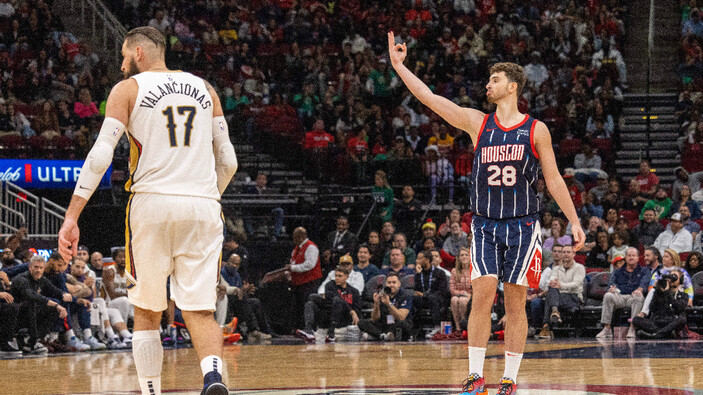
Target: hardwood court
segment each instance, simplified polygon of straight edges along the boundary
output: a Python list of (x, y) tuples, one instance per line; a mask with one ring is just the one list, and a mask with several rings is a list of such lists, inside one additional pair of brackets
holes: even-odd
[[(443, 395), (458, 394), (468, 366), (466, 343), (424, 343), (351, 343), (316, 345), (234, 345), (225, 348), (228, 381), (232, 394), (421, 394)], [(670, 395), (703, 393), (703, 342), (645, 342), (641, 341), (595, 342), (531, 342), (527, 346), (518, 382), (520, 386), (518, 393), (523, 395), (542, 394), (655, 394)], [(105, 352), (4, 360), (0, 360), (0, 394), (140, 394), (130, 352)], [(200, 394), (201, 376), (193, 348), (165, 350), (162, 388), (166, 393)], [(489, 344), (484, 374), (492, 388), (488, 392), (495, 395), (497, 383), (503, 372), (503, 344)]]

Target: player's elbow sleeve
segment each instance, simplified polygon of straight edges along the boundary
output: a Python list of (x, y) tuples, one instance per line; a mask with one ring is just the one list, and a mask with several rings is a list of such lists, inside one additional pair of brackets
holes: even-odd
[(113, 149), (109, 144), (103, 142), (97, 141), (87, 156), (86, 161), (91, 172), (102, 175), (109, 167), (112, 161)]

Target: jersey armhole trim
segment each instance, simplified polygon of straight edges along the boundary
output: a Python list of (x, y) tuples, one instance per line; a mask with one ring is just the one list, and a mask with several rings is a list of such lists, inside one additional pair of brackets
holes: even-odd
[(477, 135), (477, 139), (474, 143), (474, 151), (476, 151), (478, 147), (480, 140), (481, 134), (482, 134), (486, 124), (490, 115), (490, 113), (485, 115), (483, 122), (479, 130), (478, 137)]
[(531, 149), (535, 158), (539, 159), (539, 154), (537, 153), (534, 141), (534, 130), (536, 126), (538, 121), (537, 120), (533, 120), (530, 130), (530, 141)]

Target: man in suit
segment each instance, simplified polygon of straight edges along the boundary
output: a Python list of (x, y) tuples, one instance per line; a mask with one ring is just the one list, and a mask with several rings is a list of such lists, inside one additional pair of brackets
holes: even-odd
[(358, 239), (356, 235), (348, 230), (349, 226), (349, 222), (348, 218), (344, 216), (337, 217), (336, 230), (328, 233), (323, 254), (323, 261), (326, 268), (331, 263), (336, 264), (341, 256), (349, 254), (350, 255), (355, 251), (358, 243)]

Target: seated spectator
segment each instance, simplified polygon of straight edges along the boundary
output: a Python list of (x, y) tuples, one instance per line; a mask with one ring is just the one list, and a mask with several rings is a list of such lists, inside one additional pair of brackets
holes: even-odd
[(589, 192), (593, 193), (599, 201), (603, 199), (605, 195), (608, 191), (609, 186), (608, 183), (608, 178), (607, 174), (600, 173), (598, 176), (596, 182), (598, 183), (592, 188), (591, 188)]
[(652, 245), (658, 236), (664, 231), (664, 227), (657, 221), (655, 212), (653, 208), (643, 210), (643, 218), (641, 218), (640, 223), (633, 230), (639, 244), (647, 246)]
[(644, 265), (648, 268), (652, 274), (660, 268), (661, 262), (661, 255), (658, 249), (652, 246), (646, 246), (644, 250)]
[(683, 214), (680, 208), (686, 208), (686, 215), (684, 215), (684, 220), (690, 219), (695, 221), (701, 218), (701, 210), (698, 203), (691, 199), (691, 190), (688, 185), (684, 185), (680, 187), (679, 198), (674, 200), (670, 210), (671, 213), (681, 212)]
[(648, 293), (643, 309), (645, 312), (650, 303), (653, 296), (653, 290), (659, 280), (660, 280), (666, 275), (676, 271), (681, 271), (683, 275), (681, 282), (684, 292), (689, 296), (688, 307), (693, 305), (694, 292), (690, 275), (682, 267), (679, 254), (671, 249), (666, 249), (662, 255), (662, 266), (656, 270), (652, 270), (652, 276), (649, 283)]
[[(601, 317), (601, 322), (604, 327), (595, 338), (611, 339), (613, 337), (611, 325), (613, 314), (616, 309), (631, 308), (631, 318), (636, 317), (641, 311), (644, 301), (644, 292), (648, 287), (650, 276), (650, 272), (648, 268), (639, 265), (639, 256), (637, 248), (631, 247), (627, 249), (625, 261), (625, 265), (612, 273), (609, 282), (609, 290), (604, 296)], [(627, 338), (636, 338), (635, 327), (631, 324), (627, 334)]]
[(590, 251), (585, 262), (585, 266), (590, 269), (608, 270), (610, 267), (607, 257), (607, 252), (610, 248), (609, 237), (607, 231), (601, 229), (597, 231), (596, 238), (596, 244)]
[(4, 272), (0, 272), (0, 357), (7, 358), (22, 356), (22, 351), (14, 345), (18, 316), (20, 308), (19, 304), (15, 302), (14, 297), (9, 292), (11, 283), (8, 277)]
[(407, 275), (411, 275), (415, 273), (413, 269), (405, 265), (405, 258), (401, 249), (397, 247), (392, 247), (389, 252), (389, 266), (381, 269), (381, 274), (387, 275), (390, 273), (396, 273), (400, 276), (403, 277)]
[[(97, 341), (92, 335), (89, 310), (90, 302), (85, 298), (91, 296), (92, 292), (84, 284), (80, 284), (71, 276), (72, 281), (69, 282), (66, 272), (68, 264), (56, 251), (50, 256), (43, 276), (63, 292), (72, 295), (72, 299), (63, 303), (68, 312), (69, 319), (65, 321), (66, 335), (66, 345), (80, 351), (106, 349), (105, 345)], [(80, 328), (83, 332), (84, 341), (77, 337), (73, 329), (72, 318), (73, 313), (77, 315)]]
[(416, 242), (414, 249), (417, 253), (425, 249), (424, 245), (425, 239), (430, 238), (434, 239), (436, 245), (439, 240), (437, 236), (437, 228), (435, 223), (428, 219), (428, 221), (421, 226), (422, 238)]
[(602, 219), (598, 216), (591, 216), (589, 219), (588, 225), (586, 228), (586, 237), (584, 245), (578, 253), (588, 253), (596, 244), (596, 238), (598, 230), (602, 230), (601, 223), (602, 225)]
[(571, 244), (565, 244), (562, 249), (561, 258), (561, 265), (554, 269), (550, 275), (549, 290), (545, 297), (544, 323), (540, 336), (549, 338), (553, 337), (551, 334), (551, 326), (561, 324), (562, 320), (560, 311), (565, 311), (571, 313), (576, 312), (583, 301), (583, 284), (585, 277), (585, 270), (584, 266), (574, 261), (574, 252)]
[(615, 231), (618, 219), (618, 210), (613, 207), (607, 209), (604, 217), (603, 226), (607, 231), (610, 234), (614, 233)]
[(528, 289), (526, 301), (529, 306), (528, 325), (528, 337), (537, 336), (538, 338), (551, 339), (554, 335), (549, 331), (542, 331), (537, 335), (537, 329), (543, 327), (544, 321), (544, 308), (543, 310), (544, 299), (550, 288), (549, 286), (551, 274), (557, 267), (561, 265), (563, 245), (556, 243), (553, 247), (552, 252), (548, 259), (542, 261), (548, 263), (542, 265), (542, 272), (540, 280), (539, 289), (537, 290)]
[(430, 198), (432, 203), (436, 204), (436, 195), (438, 186), (442, 186), (446, 188), (448, 192), (448, 202), (453, 204), (454, 186), (454, 181), (453, 176), (454, 170), (450, 162), (445, 158), (440, 157), (439, 150), (436, 145), (428, 145), (425, 151), (427, 157), (423, 169), (425, 175), (428, 179), (431, 192)]
[(600, 71), (603, 75), (607, 75), (612, 78), (618, 80), (616, 81), (626, 89), (627, 77), (627, 71), (623, 56), (617, 49), (611, 46), (610, 40), (603, 40), (601, 46), (601, 50), (593, 54), (592, 61), (592, 67)]
[[(436, 268), (434, 269), (440, 270), (444, 272), (447, 279), (449, 280), (451, 276), (451, 272), (447, 269), (443, 267), (444, 263), (441, 253), (442, 250), (437, 248), (429, 250), (432, 255), (431, 265)], [(416, 265), (416, 272), (420, 272), (420, 267), (419, 269)], [(453, 266), (449, 268), (453, 268), (454, 264)]]
[(330, 324), (328, 334), (330, 340), (334, 341), (337, 335), (347, 332), (339, 329), (345, 328), (350, 325), (358, 325), (361, 312), (361, 297), (360, 292), (355, 287), (348, 284), (349, 272), (351, 265), (340, 266), (334, 270), (334, 281), (328, 283), (325, 288), (325, 299), (330, 307), (328, 320)]
[(461, 330), (460, 322), (467, 316), (468, 305), (471, 300), (472, 295), (471, 280), (471, 264), (470, 251), (468, 247), (462, 247), (455, 265), (451, 272), (451, 276), (449, 280), (450, 284), (450, 291), (451, 299), (450, 304), (455, 327), (455, 330)]
[[(573, 168), (565, 168), (564, 171), (563, 178), (575, 207), (577, 211), (581, 208), (583, 199), (582, 194), (585, 190), (585, 189), (582, 183), (574, 178), (575, 172)], [(556, 213), (559, 213), (561, 209), (557, 209), (560, 210)]]
[(643, 208), (647, 201), (651, 200), (651, 195), (645, 194), (640, 190), (640, 186), (637, 180), (633, 178), (629, 182), (627, 191), (625, 191), (622, 209), (626, 210), (630, 210), (638, 212), (642, 212)]
[(672, 197), (675, 201), (680, 200), (680, 193), (683, 186), (688, 185), (691, 195), (701, 190), (701, 185), (703, 182), (703, 172), (697, 172), (690, 175), (683, 167), (679, 166), (674, 170), (676, 178), (673, 184), (672, 189)]
[(41, 256), (36, 255), (30, 260), (29, 271), (19, 275), (13, 279), (10, 292), (15, 301), (20, 307), (18, 317), (17, 328), (21, 328), (20, 335), (17, 339), (18, 346), (25, 354), (45, 354), (49, 350), (38, 341), (46, 336), (57, 319), (63, 319), (67, 317), (67, 311), (60, 303), (70, 301), (74, 298), (68, 293), (63, 292), (52, 284), (49, 280), (43, 277), (46, 263)]
[(692, 278), (696, 273), (703, 271), (703, 253), (695, 251), (688, 255), (684, 268), (689, 274)]
[(632, 246), (637, 246), (637, 239), (633, 231), (629, 227), (628, 221), (621, 215), (617, 220), (615, 227), (614, 233), (622, 233), (624, 240), (625, 244)]
[(31, 128), (31, 124), (24, 114), (16, 110), (16, 108), (11, 102), (8, 108), (8, 114), (11, 120), (13, 126), (13, 130), (17, 132), (23, 136), (23, 137), (28, 138), (36, 135), (35, 131)]
[(427, 147), (434, 146), (437, 148), (437, 153), (440, 158), (447, 158), (451, 151), (454, 144), (454, 138), (448, 133), (447, 126), (443, 123), (438, 125), (438, 128), (433, 128), (433, 134), (428, 140)]
[(417, 262), (420, 268), (419, 272), (415, 274), (415, 284), (413, 304), (416, 310), (427, 308), (430, 310), (431, 318), (434, 329), (427, 336), (430, 338), (440, 330), (441, 315), (443, 308), (446, 304), (446, 295), (448, 288), (447, 277), (443, 271), (435, 268), (432, 264), (433, 257), (431, 252), (427, 251), (423, 251), (418, 255)]
[[(256, 195), (265, 195), (273, 192), (268, 188), (268, 178), (266, 174), (262, 172), (259, 172), (256, 177), (255, 184), (247, 187), (244, 193)], [(273, 237), (280, 237), (283, 232), (282, 227), (283, 229), (284, 210), (280, 207), (275, 207), (270, 212), (273, 223)], [(245, 221), (245, 227), (249, 234), (254, 234), (254, 228), (250, 221)]]
[[(393, 243), (393, 247), (401, 250), (404, 256), (405, 265), (411, 269), (415, 268), (416, 256), (417, 256), (414, 250), (408, 247), (407, 238), (406, 234), (400, 233), (395, 233)], [(390, 257), (391, 251), (388, 251), (385, 255), (383, 260), (383, 264), (382, 268), (385, 268), (391, 265), (390, 261)]]
[[(348, 269), (348, 271), (346, 283), (355, 288), (361, 293), (363, 292), (365, 281), (362, 273), (354, 270), (353, 258), (349, 255), (344, 255), (339, 258), (337, 267)], [(319, 287), (318, 292), (319, 295), (324, 295), (327, 284), (335, 281), (335, 272), (331, 271)]]
[(462, 248), (468, 247), (468, 243), (467, 234), (462, 231), (461, 226), (459, 222), (453, 222), (450, 227), (450, 233), (448, 237), (444, 240), (443, 248), (446, 252), (457, 258)]
[(416, 222), (418, 221), (422, 214), (421, 207), (421, 202), (414, 197), (415, 193), (413, 187), (410, 185), (404, 185), (402, 192), (402, 198), (394, 207), (393, 217), (396, 218), (398, 224), (397, 227), (402, 233), (409, 234), (414, 232), (417, 226)]
[(325, 131), (324, 125), (324, 121), (322, 119), (318, 119), (314, 124), (312, 130), (307, 132), (304, 139), (303, 146), (304, 150), (318, 151), (327, 149), (330, 144), (334, 143), (335, 140), (333, 136)]
[(682, 288), (682, 280), (684, 276), (681, 270), (675, 269), (665, 278), (659, 279), (655, 284), (654, 289), (649, 292), (652, 295), (650, 303), (646, 303), (642, 310), (637, 316), (633, 318), (632, 324), (637, 330), (637, 336), (644, 339), (655, 339), (672, 338), (675, 332), (685, 329), (686, 325), (686, 317), (685, 310), (688, 304), (690, 305), (688, 297)]
[[(614, 122), (612, 114), (605, 114), (601, 100), (596, 100), (593, 115), (589, 116), (586, 126), (586, 132), (593, 138), (610, 138), (614, 133)], [(598, 125), (599, 121), (601, 125)]]
[(340, 257), (353, 253), (356, 249), (358, 243), (358, 239), (356, 235), (348, 230), (349, 228), (349, 221), (347, 217), (343, 216), (339, 216), (336, 221), (336, 230), (328, 233), (323, 254), (323, 261), (326, 266), (331, 262), (339, 262)]
[(95, 104), (92, 100), (92, 97), (88, 88), (82, 88), (79, 92), (78, 96), (78, 100), (74, 104), (74, 113), (80, 118), (86, 118), (100, 114)]
[(469, 224), (462, 222), (461, 217), (461, 213), (458, 209), (454, 209), (450, 211), (449, 216), (445, 217), (445, 222), (440, 226), (438, 231), (439, 237), (444, 238), (450, 233), (450, 227), (452, 223), (459, 223), (461, 227), (461, 231), (467, 234), (471, 233)]
[(89, 266), (86, 268), (94, 274), (95, 278), (102, 278), (103, 270), (103, 256), (100, 252), (96, 251), (90, 255), (90, 259)]
[(703, 37), (703, 23), (699, 16), (699, 11), (694, 9), (690, 14), (688, 19), (683, 23), (682, 28), (682, 36), (686, 37), (691, 35), (699, 37)]
[(385, 251), (384, 246), (380, 243), (380, 239), (379, 232), (375, 231), (369, 232), (367, 245), (371, 256), (370, 260), (373, 265), (380, 269), (382, 265), (383, 258), (385, 255)]
[[(376, 203), (376, 207), (374, 211), (372, 222), (376, 224), (380, 223), (384, 223), (384, 228), (386, 222), (390, 221), (392, 217), (394, 205), (394, 193), (389, 183), (385, 172), (381, 170), (377, 170), (374, 177), (374, 185), (372, 188), (372, 195)], [(384, 236), (388, 236), (385, 231), (384, 232)]]
[[(96, 297), (97, 293), (95, 287), (95, 274), (89, 271), (86, 262), (77, 255), (70, 267), (71, 275), (79, 282), (91, 289), (92, 307), (90, 311), (90, 320), (92, 326), (99, 328), (106, 341), (107, 348), (112, 349), (127, 349), (131, 344), (132, 335), (128, 330), (126, 325), (117, 309), (107, 308), (104, 298)], [(85, 246), (79, 246), (79, 253), (81, 252), (80, 248), (84, 247), (83, 253), (87, 253)], [(115, 329), (123, 337), (123, 341), (115, 332)], [(98, 325), (92, 325), (95, 321), (99, 323)]]
[(52, 101), (44, 101), (42, 104), (42, 109), (40, 114), (35, 118), (35, 129), (38, 134), (48, 139), (52, 139), (57, 136), (61, 135), (61, 131), (59, 126), (57, 114)]
[(466, 191), (470, 190), (474, 156), (473, 149), (472, 147), (467, 147), (460, 150), (454, 161), (454, 169), (457, 177), (456, 181), (460, 186), (463, 185)]
[(599, 204), (599, 200), (593, 192), (587, 192), (584, 196), (584, 200), (583, 205), (580, 211), (580, 216), (584, 216), (588, 217), (595, 216), (599, 218), (603, 216), (603, 206)]
[(640, 189), (643, 193), (651, 195), (655, 195), (656, 188), (659, 184), (659, 179), (651, 170), (649, 161), (645, 159), (641, 161), (640, 166), (639, 173), (636, 177), (636, 179), (640, 185)]
[(693, 238), (690, 232), (683, 227), (682, 216), (680, 213), (674, 213), (671, 217), (670, 227), (659, 235), (653, 244), (663, 254), (665, 250), (670, 249), (677, 253), (688, 252), (692, 250), (693, 244)]
[(574, 162), (574, 169), (575, 177), (579, 182), (584, 183), (595, 181), (599, 175), (605, 174), (607, 178), (607, 174), (601, 170), (602, 162), (601, 158), (595, 151), (590, 140), (585, 140), (582, 144), (582, 152), (575, 155)]
[(409, 337), (412, 330), (413, 295), (408, 291), (401, 288), (401, 283), (398, 274), (394, 273), (389, 273), (386, 279), (385, 287), (374, 293), (373, 298), (374, 302), (370, 320), (360, 320), (358, 324), (360, 330), (363, 332), (362, 339), (367, 340), (381, 339), (383, 341), (388, 341), (401, 340)]
[(250, 341), (258, 341), (267, 340), (272, 337), (266, 333), (267, 325), (260, 300), (252, 297), (257, 288), (254, 285), (243, 281), (238, 271), (242, 262), (242, 258), (236, 254), (232, 254), (228, 259), (221, 269), (219, 282), (217, 286), (216, 319), (220, 327), (224, 327), (230, 317), (237, 317), (239, 323), (243, 323)]
[[(691, 234), (694, 241), (699, 232), (700, 234), (701, 228), (696, 221), (695, 223), (690, 216), (690, 212), (687, 206), (683, 205), (678, 209), (678, 213), (681, 214), (681, 218), (684, 229), (688, 230)], [(670, 223), (667, 226), (667, 230), (671, 225)]]
[(551, 236), (543, 242), (543, 250), (551, 251), (552, 246), (557, 242), (563, 245), (572, 244), (571, 236), (566, 235), (566, 227), (563, 219), (559, 218), (554, 218), (551, 223)]
[(661, 219), (666, 218), (670, 215), (671, 211), (670, 210), (673, 203), (671, 199), (667, 197), (667, 192), (663, 187), (657, 186), (655, 188), (654, 198), (646, 202), (642, 211), (640, 215), (640, 220), (643, 219), (644, 214), (645, 210), (650, 209), (654, 210), (655, 214), (655, 218), (658, 220)]
[(608, 262), (612, 264), (616, 258), (626, 258), (626, 254), (629, 247), (628, 243), (628, 237), (626, 232), (614, 232), (611, 236), (610, 245), (612, 246), (607, 250)]
[(445, 268), (450, 268), (454, 267), (455, 261), (456, 258), (451, 255), (442, 249), (437, 247), (436, 243), (440, 240), (436, 238), (425, 238), (423, 245), (423, 251), (438, 251), (441, 259), (441, 266)]
[(112, 257), (115, 263), (109, 266), (103, 267), (103, 274), (102, 278), (106, 296), (107, 307), (119, 310), (124, 322), (134, 315), (134, 310), (129, 301), (127, 295), (127, 285), (128, 283), (126, 270), (125, 250), (122, 248), (113, 249)]
[(371, 260), (372, 256), (370, 250), (369, 245), (364, 243), (358, 247), (357, 256), (357, 263), (354, 267), (354, 271), (361, 273), (363, 277), (365, 283), (375, 276), (381, 273), (379, 269), (376, 265), (371, 264)]

